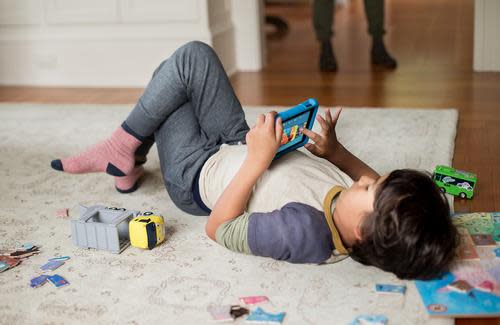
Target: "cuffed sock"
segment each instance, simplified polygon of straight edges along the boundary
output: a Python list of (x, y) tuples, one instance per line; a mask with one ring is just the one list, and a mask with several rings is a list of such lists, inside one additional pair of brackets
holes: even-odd
[(87, 149), (83, 152), (77, 155), (63, 159), (56, 159), (51, 162), (51, 167), (57, 170), (73, 174), (79, 174), (95, 172), (105, 172), (114, 176), (124, 176), (132, 172), (135, 164), (135, 160), (134, 156), (136, 150), (142, 142), (142, 141), (126, 131), (123, 127), (119, 127), (109, 138)]
[(140, 177), (144, 174), (144, 169), (142, 165), (140, 165), (133, 168), (132, 172), (128, 175), (120, 177), (115, 177), (115, 187), (118, 192), (123, 193), (130, 193), (136, 191), (139, 185), (138, 181)]

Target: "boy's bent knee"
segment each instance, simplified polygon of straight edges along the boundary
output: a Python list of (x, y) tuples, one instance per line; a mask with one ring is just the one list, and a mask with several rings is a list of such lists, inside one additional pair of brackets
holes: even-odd
[(204, 58), (207, 58), (212, 57), (217, 55), (211, 46), (203, 42), (199, 41), (190, 41), (179, 48), (176, 52), (176, 53), (181, 55), (196, 56), (200, 56)]

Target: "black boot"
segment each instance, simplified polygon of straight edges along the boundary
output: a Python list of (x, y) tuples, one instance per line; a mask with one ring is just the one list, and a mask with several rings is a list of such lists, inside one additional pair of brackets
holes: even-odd
[(319, 61), (319, 65), (320, 71), (329, 72), (333, 72), (337, 71), (337, 63), (332, 47), (330, 40), (324, 40), (326, 41), (321, 41), (321, 48)]
[(382, 38), (373, 38), (371, 53), (371, 58), (372, 64), (376, 65), (381, 66), (388, 69), (396, 69), (397, 65), (396, 60), (392, 57), (390, 55), (387, 51), (383, 42)]

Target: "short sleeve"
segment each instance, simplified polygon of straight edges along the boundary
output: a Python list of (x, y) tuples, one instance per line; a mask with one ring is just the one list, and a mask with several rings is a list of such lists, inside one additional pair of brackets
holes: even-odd
[(285, 205), (280, 209), (264, 213), (253, 213), (249, 216), (248, 231), (248, 245), (253, 255), (268, 257), (278, 260), (282, 260), (294, 263), (322, 263), (328, 259), (331, 255), (333, 250), (333, 246), (331, 234), (322, 211), (320, 211), (309, 205), (296, 202), (292, 202)]
[(250, 213), (245, 213), (222, 224), (217, 228), (216, 235), (216, 242), (230, 250), (237, 252), (248, 254), (252, 254), (248, 245), (248, 241), (247, 236)]

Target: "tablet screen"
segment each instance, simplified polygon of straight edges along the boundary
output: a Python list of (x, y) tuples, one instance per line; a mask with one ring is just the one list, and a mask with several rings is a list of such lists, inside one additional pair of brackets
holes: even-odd
[(278, 151), (281, 151), (294, 145), (304, 140), (304, 136), (300, 130), (302, 128), (306, 128), (312, 115), (313, 109), (306, 111), (299, 114), (290, 118), (283, 122), (283, 133), (281, 141), (281, 145)]

